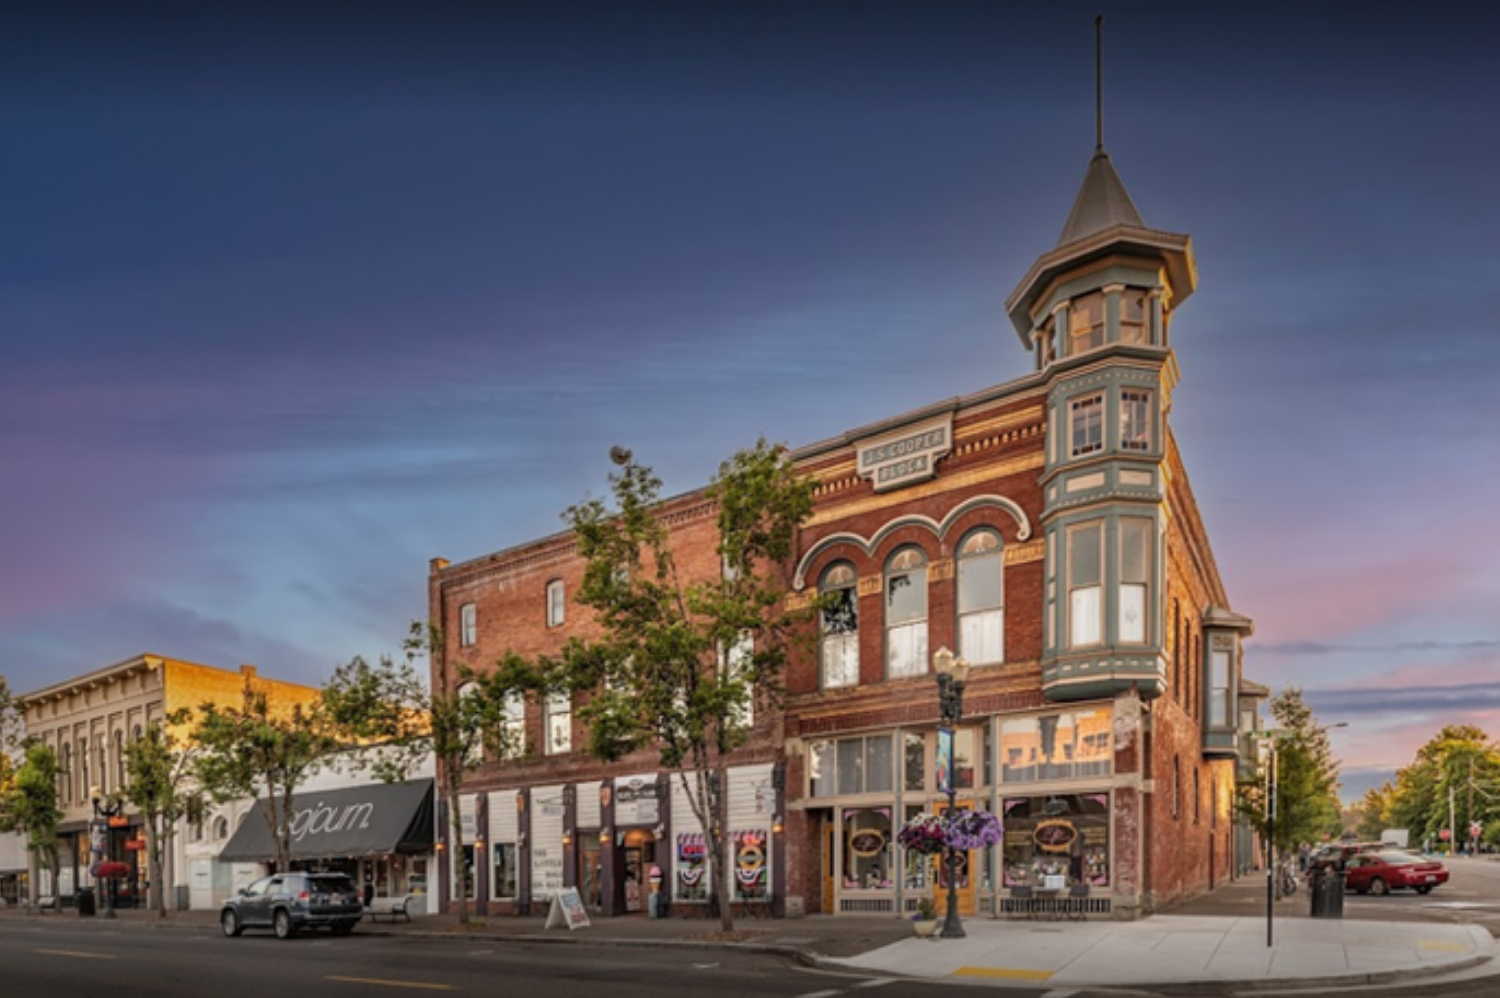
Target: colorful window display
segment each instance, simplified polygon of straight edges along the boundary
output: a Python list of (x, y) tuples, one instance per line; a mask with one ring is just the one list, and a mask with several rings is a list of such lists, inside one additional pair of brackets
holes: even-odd
[(768, 857), (767, 834), (761, 830), (737, 832), (734, 836), (734, 896), (737, 901), (767, 900), (769, 884), (767, 861)]
[(1045, 885), (1047, 876), (1064, 876), (1067, 884), (1085, 883), (1099, 888), (1110, 884), (1109, 853), (1110, 799), (1108, 792), (1004, 798), (1002, 810), (1004, 886)]
[(888, 889), (892, 887), (891, 872), (893, 868), (894, 850), (890, 807), (844, 810), (843, 859), (844, 887), (848, 889)]
[(707, 848), (704, 836), (700, 833), (683, 833), (678, 836), (676, 872), (678, 882), (676, 886), (676, 899), (684, 901), (703, 901), (707, 899), (709, 885), (707, 877)]

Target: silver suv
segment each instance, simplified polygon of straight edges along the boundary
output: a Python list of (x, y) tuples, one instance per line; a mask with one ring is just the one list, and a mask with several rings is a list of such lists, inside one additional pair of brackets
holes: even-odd
[(220, 913), (220, 925), (225, 936), (238, 936), (246, 928), (264, 927), (273, 929), (277, 937), (284, 939), (307, 927), (327, 927), (336, 935), (345, 935), (352, 931), (364, 913), (359, 890), (351, 878), (343, 874), (294, 872), (266, 877), (256, 881), (227, 900)]

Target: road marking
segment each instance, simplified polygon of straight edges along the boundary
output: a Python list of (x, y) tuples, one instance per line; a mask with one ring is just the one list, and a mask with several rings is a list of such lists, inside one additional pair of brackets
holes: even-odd
[(1023, 969), (984, 967), (966, 967), (957, 968), (950, 976), (1046, 981), (1054, 975), (1054, 971)]
[(1448, 941), (1432, 940), (1419, 940), (1419, 948), (1426, 950), (1461, 953), (1469, 952), (1471, 947), (1465, 944)]
[(338, 976), (330, 976), (324, 979), (332, 981), (367, 984), (381, 986), (431, 990), (456, 990), (452, 985), (417, 982), (400, 981)]
[(826, 990), (808, 993), (797, 997), (799, 998), (830, 998), (842, 994), (842, 990)]
[(94, 953), (79, 951), (47, 949), (37, 949), (35, 952), (52, 955), (60, 955), (91, 959), (103, 959), (110, 960), (118, 958), (115, 955)]
[(718, 961), (713, 963), (696, 963), (692, 964), (694, 969), (703, 970), (715, 968), (719, 966)]
[(870, 988), (882, 986), (894, 983), (895, 978), (876, 978), (856, 983), (853, 988)]

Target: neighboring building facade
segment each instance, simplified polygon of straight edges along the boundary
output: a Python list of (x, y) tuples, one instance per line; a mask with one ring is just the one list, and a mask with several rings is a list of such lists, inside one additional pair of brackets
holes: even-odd
[[(150, 726), (182, 708), (194, 709), (205, 703), (238, 704), (247, 681), (267, 690), (274, 697), (287, 703), (309, 700), (318, 693), (310, 687), (259, 678), (253, 665), (232, 671), (152, 654), (143, 654), (18, 697), (27, 735), (53, 748), (59, 762), (58, 799), (64, 815), (59, 827), (59, 871), (39, 870), (35, 855), (30, 858), (30, 877), (38, 897), (53, 896), (70, 905), (79, 888), (96, 886), (88, 868), (101, 856), (91, 851), (90, 826), (94, 822), (93, 797), (118, 793), (126, 782), (126, 746)], [(147, 872), (143, 820), (130, 806), (111, 823), (104, 846), (110, 859), (129, 863), (133, 874), (116, 883), (117, 904), (144, 904)], [(179, 848), (165, 862), (169, 907), (187, 907), (188, 888)]]
[[(894, 834), (911, 815), (944, 807), (936, 769), (953, 774), (960, 803), (991, 809), (1005, 821), (1004, 843), (961, 858), (960, 910), (999, 913), (1011, 887), (1087, 883), (1093, 909), (1133, 918), (1237, 874), (1245, 847), (1232, 818), (1237, 760), (1241, 753), (1241, 643), (1252, 623), (1231, 610), (1168, 420), (1178, 370), (1170, 336), (1176, 311), (1196, 289), (1190, 239), (1146, 227), (1102, 147), (1095, 154), (1058, 245), (1037, 259), (1006, 305), (1035, 370), (1024, 378), (886, 420), (795, 451), (798, 468), (818, 481), (815, 511), (800, 533), (791, 600), (829, 594), (816, 653), (791, 662), (784, 712), (762, 711), (730, 781), (735, 860), (723, 876), (732, 897), (744, 869), (776, 913), (894, 914), (945, 887), (932, 860), (902, 853)], [(536, 750), (530, 759), (486, 763), (469, 777), (465, 819), (479, 844), (453, 868), (482, 908), (520, 910), (563, 886), (579, 886), (586, 902), (604, 915), (632, 911), (628, 885), (656, 865), (676, 906), (698, 904), (704, 895), (700, 830), (648, 753), (611, 767), (585, 757), (566, 701), (517, 704), (511, 721)], [(506, 653), (555, 653), (568, 638), (594, 634), (588, 615), (570, 601), (583, 570), (570, 536), (560, 535), (456, 565), (435, 558), (429, 574), (430, 619), (457, 637), (434, 665), (434, 684), (450, 686), (459, 662), (482, 668)], [(718, 571), (713, 505), (698, 493), (662, 504), (686, 578), (711, 579)], [(945, 645), (972, 665), (951, 759), (937, 760), (938, 704), (930, 657)], [(654, 806), (621, 813), (622, 796)]]

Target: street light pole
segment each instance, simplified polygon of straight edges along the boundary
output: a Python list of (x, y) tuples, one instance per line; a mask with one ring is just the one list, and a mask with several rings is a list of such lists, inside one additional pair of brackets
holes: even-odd
[[(933, 658), (938, 686), (941, 723), (949, 732), (949, 745), (951, 749), (954, 730), (962, 716), (962, 704), (969, 664), (961, 657), (955, 657), (949, 649), (941, 647)], [(938, 934), (940, 938), (963, 938), (967, 935), (960, 922), (957, 905), (958, 851), (950, 842), (946, 847), (945, 857), (948, 883), (946, 918)], [(946, 773), (946, 790), (948, 801), (948, 820), (952, 821), (956, 808), (956, 783), (953, 764), (955, 760), (950, 753)]]
[[(91, 793), (94, 815), (103, 830), (103, 863), (112, 863), (112, 851), (111, 847), (112, 831), (109, 821), (123, 811), (123, 802), (107, 798), (97, 786)], [(113, 902), (113, 877), (95, 878), (104, 885), (104, 918), (116, 918)]]

